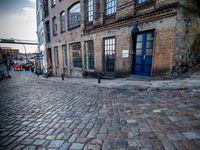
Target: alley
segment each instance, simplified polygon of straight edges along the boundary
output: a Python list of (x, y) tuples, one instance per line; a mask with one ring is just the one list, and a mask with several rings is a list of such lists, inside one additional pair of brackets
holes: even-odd
[(15, 149), (28, 149), (32, 150), (37, 149), (56, 149), (65, 150), (69, 149), (76, 150), (101, 150), (99, 149), (108, 150), (133, 150), (137, 149), (154, 150), (175, 150), (173, 149), (183, 150), (187, 149), (192, 150), (196, 150), (200, 149), (200, 86), (188, 87), (173, 89), (151, 88), (127, 88), (118, 87), (114, 88), (97, 86), (93, 84), (63, 82), (39, 78), (29, 72), (14, 72), (11, 79), (6, 79), (0, 82), (0, 149), (4, 150)]

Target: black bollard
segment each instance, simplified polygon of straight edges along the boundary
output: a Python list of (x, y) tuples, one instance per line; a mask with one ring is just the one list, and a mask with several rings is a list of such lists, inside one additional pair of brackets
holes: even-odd
[(39, 72), (37, 70), (36, 73), (37, 77), (39, 77)]
[(64, 74), (63, 73), (61, 74), (62, 80), (64, 80)]
[(98, 83), (101, 83), (101, 76), (99, 72), (98, 75)]

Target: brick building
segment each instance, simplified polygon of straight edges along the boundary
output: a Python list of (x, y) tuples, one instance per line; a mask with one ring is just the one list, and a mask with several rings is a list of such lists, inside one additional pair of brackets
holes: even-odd
[(17, 49), (13, 49), (9, 47), (0, 47), (0, 59), (1, 59), (7, 56), (18, 56), (19, 54), (19, 50)]
[(103, 72), (104, 76), (113, 77), (123, 77), (135, 75), (151, 77), (177, 75), (200, 63), (200, 4), (198, 0), (110, 0), (43, 0), (43, 9), (44, 23), (46, 38), (46, 42), (47, 60), (49, 65), (53, 64), (53, 71), (54, 75), (60, 75), (63, 73), (68, 76), (75, 76), (79, 77), (86, 76), (95, 75), (100, 72)]

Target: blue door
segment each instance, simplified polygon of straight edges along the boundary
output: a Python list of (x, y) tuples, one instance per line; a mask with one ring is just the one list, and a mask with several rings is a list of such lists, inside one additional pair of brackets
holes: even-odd
[(145, 33), (141, 33), (137, 34), (135, 41), (135, 45), (134, 62), (133, 70), (135, 75), (147, 76), (151, 76), (152, 61), (153, 51), (154, 36), (154, 32), (143, 32)]

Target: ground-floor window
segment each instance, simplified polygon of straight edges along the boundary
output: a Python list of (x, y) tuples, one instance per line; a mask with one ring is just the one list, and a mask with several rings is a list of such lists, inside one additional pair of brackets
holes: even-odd
[(105, 74), (106, 72), (111, 73), (115, 71), (115, 52), (116, 42), (114, 37), (110, 38), (108, 38), (104, 39), (104, 43), (105, 57), (104, 63), (105, 69)]
[(89, 70), (93, 70), (94, 68), (94, 52), (93, 41), (89, 41), (85, 42), (85, 51), (86, 65), (86, 69)]
[(66, 67), (68, 66), (67, 57), (67, 49), (66, 45), (63, 45), (62, 47), (63, 61), (63, 66)]
[(56, 47), (58, 46), (54, 47), (54, 54), (55, 58), (54, 56), (55, 60), (55, 66), (58, 67), (59, 65), (59, 56), (58, 47)]
[(81, 43), (73, 43), (75, 44), (71, 44), (72, 51), (73, 63), (73, 67), (82, 68), (82, 56)]

